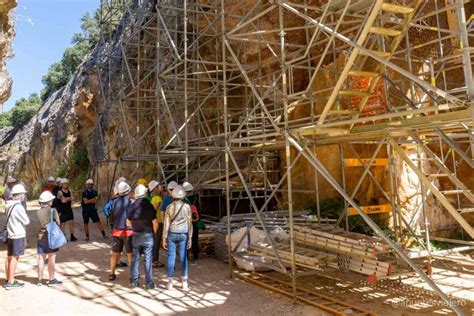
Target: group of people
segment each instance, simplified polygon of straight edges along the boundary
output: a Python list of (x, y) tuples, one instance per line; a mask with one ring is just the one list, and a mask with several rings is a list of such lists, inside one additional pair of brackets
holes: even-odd
[[(125, 178), (121, 177), (115, 183), (112, 197), (105, 205), (103, 210), (110, 223), (112, 231), (112, 254), (110, 262), (109, 282), (116, 279), (116, 267), (128, 265), (120, 261), (121, 252), (125, 249), (130, 270), (130, 288), (139, 287), (139, 265), (142, 255), (145, 269), (145, 289), (152, 289), (156, 287), (153, 277), (153, 269), (165, 266), (159, 260), (160, 246), (168, 250), (167, 271), (168, 282), (167, 289), (173, 289), (173, 279), (177, 250), (179, 256), (181, 271), (181, 285), (183, 290), (188, 290), (188, 261), (187, 250), (192, 248), (193, 252), (192, 264), (198, 259), (198, 198), (193, 193), (193, 187), (188, 181), (180, 185), (174, 181), (169, 182), (165, 189), (158, 181), (151, 181), (148, 185), (144, 179), (139, 179), (133, 191)], [(51, 221), (56, 222), (64, 233), (68, 223), (70, 236), (69, 241), (73, 242), (78, 240), (74, 234), (74, 216), (72, 208), (73, 194), (68, 187), (68, 179), (49, 177), (48, 183), (39, 197), (40, 209), (38, 213), (39, 231), (37, 239), (38, 267), (38, 285), (54, 286), (63, 283), (55, 278), (55, 266), (57, 249), (52, 249), (49, 244), (47, 226)], [(7, 178), (7, 188), (3, 196), (6, 202), (5, 215), (5, 223), (8, 233), (8, 248), (5, 268), (6, 280), (3, 287), (8, 290), (24, 287), (24, 283), (15, 280), (15, 270), (20, 256), (24, 254), (26, 239), (26, 227), (30, 222), (26, 210), (26, 190), (24, 185), (19, 183), (13, 178)], [(99, 200), (93, 179), (87, 179), (81, 200), (85, 237), (86, 242), (90, 240), (89, 221), (93, 222), (101, 232), (103, 238), (108, 239), (101, 221), (96, 206)], [(42, 282), (46, 258), (50, 280), (46, 283)]]

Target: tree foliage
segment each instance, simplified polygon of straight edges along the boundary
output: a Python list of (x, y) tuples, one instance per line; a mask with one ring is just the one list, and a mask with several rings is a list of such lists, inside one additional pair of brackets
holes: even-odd
[(22, 98), (16, 101), (14, 107), (9, 111), (5, 113), (0, 116), (0, 128), (11, 126), (15, 128), (21, 127), (29, 121), (36, 113), (40, 107), (42, 103), (41, 98), (36, 93), (32, 93), (28, 98)]
[(99, 22), (99, 12), (98, 10), (92, 15), (86, 12), (81, 19), (81, 32), (73, 35), (72, 42), (73, 45), (66, 49), (60, 61), (53, 64), (49, 69), (46, 75), (44, 75), (42, 81), (45, 87), (42, 92), (42, 99), (45, 100), (55, 92), (67, 84), (83, 60), (85, 56), (89, 54), (95, 45), (98, 43), (100, 35)]
[[(72, 40), (72, 46), (68, 47), (64, 52), (61, 60), (51, 65), (47, 73), (43, 76), (42, 81), (44, 86), (39, 97), (37, 94), (32, 94), (27, 98), (23, 98), (17, 101), (11, 110), (0, 115), (0, 129), (8, 126), (19, 127), (27, 123), (32, 116), (37, 112), (42, 103), (55, 92), (67, 84), (83, 60), (92, 50), (98, 43), (100, 39), (100, 20), (101, 9), (99, 8), (92, 14), (86, 12), (81, 19), (81, 31), (73, 35)], [(111, 34), (123, 13), (122, 9), (127, 0), (112, 0), (107, 6), (114, 6), (112, 11), (115, 24), (104, 26), (102, 31)]]

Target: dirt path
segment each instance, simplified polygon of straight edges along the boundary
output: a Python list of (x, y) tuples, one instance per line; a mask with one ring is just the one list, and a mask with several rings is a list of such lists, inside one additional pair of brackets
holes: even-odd
[[(24, 288), (11, 291), (0, 290), (0, 315), (103, 315), (132, 314), (149, 315), (153, 314), (220, 315), (300, 315), (323, 315), (320, 311), (307, 305), (295, 304), (287, 298), (236, 279), (229, 279), (227, 265), (211, 258), (201, 260), (198, 265), (190, 267), (190, 291), (184, 292), (177, 290), (169, 291), (165, 290), (165, 268), (155, 269), (155, 280), (159, 286), (158, 290), (148, 291), (141, 289), (131, 290), (128, 286), (128, 269), (119, 270), (117, 281), (107, 282), (107, 270), (110, 253), (109, 241), (102, 239), (96, 228), (91, 226), (91, 242), (85, 242), (82, 226), (81, 210), (75, 209), (76, 235), (80, 241), (66, 245), (58, 254), (57, 277), (65, 283), (61, 286), (54, 288), (36, 286), (37, 275), (36, 270), (36, 234), (38, 227), (35, 207), (31, 204), (28, 213), (32, 223), (27, 227), (28, 235), (28, 245), (25, 255), (21, 257), (17, 272), (18, 279), (27, 283)], [(4, 273), (4, 263), (6, 256), (6, 245), (1, 244), (0, 249), (0, 276), (3, 283)]]

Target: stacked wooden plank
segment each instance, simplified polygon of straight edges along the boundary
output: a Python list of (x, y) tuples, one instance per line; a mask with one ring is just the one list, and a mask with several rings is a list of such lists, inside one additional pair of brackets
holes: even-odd
[(365, 275), (388, 276), (393, 271), (396, 260), (388, 256), (389, 251), (389, 247), (376, 238), (360, 234), (345, 232), (341, 229), (335, 229), (331, 231), (323, 231), (309, 227), (295, 225), (295, 239), (297, 243), (313, 247), (319, 251), (329, 253), (337, 256), (338, 268), (354, 271)]

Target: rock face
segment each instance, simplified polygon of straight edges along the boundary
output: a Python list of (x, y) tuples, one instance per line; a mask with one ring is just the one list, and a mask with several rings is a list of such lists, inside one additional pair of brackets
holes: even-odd
[(11, 58), (13, 55), (12, 48), (12, 41), (15, 34), (14, 32), (12, 15), (14, 14), (12, 9), (16, 7), (16, 0), (6, 0), (1, 2), (0, 9), (0, 113), (4, 112), (3, 111), (3, 105), (10, 96), (11, 92), (12, 81), (6, 68), (5, 61), (7, 58)]

